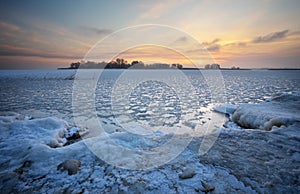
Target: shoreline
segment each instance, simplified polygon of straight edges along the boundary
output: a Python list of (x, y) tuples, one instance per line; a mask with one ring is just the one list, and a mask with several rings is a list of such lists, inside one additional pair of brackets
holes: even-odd
[(222, 70), (220, 71), (225, 70), (240, 71), (238, 70), (245, 71), (273, 71), (288, 70), (286, 71), (295, 70), (300, 70), (300, 68), (252, 68), (246, 68), (234, 69), (228, 68), (214, 69), (196, 68), (191, 68), (173, 69), (172, 68), (166, 69), (154, 69), (148, 68), (143, 69), (127, 68), (58, 68), (55, 70), (73, 70), (82, 69), (99, 70), (97, 69), (106, 70), (118, 70), (116, 69), (125, 70)]

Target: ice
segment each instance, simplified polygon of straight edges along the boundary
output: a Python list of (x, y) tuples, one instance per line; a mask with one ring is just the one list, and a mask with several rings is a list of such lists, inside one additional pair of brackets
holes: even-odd
[(272, 127), (277, 126), (277, 127), (284, 126), (288, 126), (300, 121), (300, 97), (299, 92), (295, 94), (284, 94), (274, 98), (270, 101), (257, 104), (244, 104), (240, 105), (234, 113), (233, 117), (233, 121), (243, 127), (248, 128), (257, 129), (272, 130)]
[[(0, 162), (0, 188), (2, 192), (57, 192), (66, 191), (78, 193), (84, 190), (86, 192), (141, 192), (150, 193), (165, 192), (170, 193), (175, 192), (175, 188), (182, 192), (198, 193), (196, 191), (206, 189), (199, 183), (210, 184), (216, 192), (221, 192), (225, 189), (233, 192), (235, 187), (244, 192), (252, 192), (252, 189), (246, 187), (225, 169), (199, 163), (199, 157), (196, 152), (191, 149), (187, 149), (173, 161), (160, 167), (144, 170), (128, 170), (112, 166), (99, 159), (87, 148), (86, 143), (99, 148), (107, 150), (106, 157), (116, 157), (117, 148), (116, 145), (120, 145), (137, 150), (134, 155), (123, 154), (115, 163), (129, 163), (133, 165), (142, 165), (134, 161), (145, 160), (139, 156), (139, 150), (153, 148), (165, 143), (171, 136), (163, 132), (159, 131), (139, 137), (139, 135), (126, 132), (119, 132), (89, 138), (84, 141), (79, 141), (69, 145), (62, 147), (60, 143), (65, 137), (66, 133), (76, 133), (79, 129), (70, 127), (65, 121), (55, 118), (40, 118), (29, 120), (20, 120), (16, 119), (20, 114), (11, 112), (3, 114), (2, 121), (6, 116), (11, 121), (1, 125)], [(68, 171), (62, 171), (57, 168), (67, 161), (79, 161), (81, 164), (78, 171), (68, 174)], [(185, 169), (191, 169), (195, 175), (183, 180), (180, 179), (180, 175)], [(106, 135), (115, 143), (113, 144), (107, 140)], [(195, 140), (195, 144), (202, 140)]]
[(300, 92), (287, 92), (282, 94), (281, 94), (271, 97), (269, 101), (273, 101), (285, 103), (283, 102), (295, 102), (295, 103), (299, 102), (299, 100)]
[(14, 79), (29, 80), (33, 80), (52, 79), (56, 80), (65, 79), (74, 79), (74, 78), (76, 71), (77, 70), (1, 70), (0, 73), (0, 78), (3, 79)]
[[(295, 91), (299, 90), (299, 71), (223, 71), (227, 103), (211, 109), (215, 104), (211, 102), (212, 97), (209, 88), (198, 71), (183, 71), (195, 88), (193, 92), (183, 96), (183, 104), (175, 94), (183, 91), (172, 88), (153, 80), (137, 86), (129, 96), (128, 103), (125, 107), (121, 104), (112, 111), (111, 93), (115, 83), (122, 70), (108, 70), (100, 77), (95, 93), (95, 101), (93, 105), (96, 110), (97, 120), (93, 120), (89, 114), (88, 108), (92, 101), (87, 93), (81, 92), (78, 105), (83, 111), (73, 115), (72, 96), (75, 71), (71, 70), (47, 71), (0, 71), (0, 190), (4, 193), (153, 193), (204, 193), (211, 190), (215, 193), (298, 193), (300, 178), (299, 173), (300, 153), (299, 96)], [(165, 163), (149, 168), (149, 161), (167, 158), (166, 154), (154, 159), (155, 149), (168, 143), (176, 135), (176, 131), (172, 131), (173, 127), (192, 129), (191, 133), (179, 132), (176, 140), (169, 151), (175, 153), (184, 139), (193, 138), (186, 148), (173, 159)], [(56, 170), (59, 164), (69, 160), (78, 160), (81, 164), (78, 173), (70, 175), (65, 171)], [(76, 126), (73, 119), (74, 115), (84, 122), (100, 123), (105, 132), (98, 134), (86, 126)], [(216, 140), (204, 155), (199, 153), (199, 147), (207, 147), (205, 143), (210, 143), (211, 139)], [(180, 175), (187, 169), (196, 174), (181, 180)], [(222, 114), (236, 115), (238, 126)], [(89, 146), (102, 151), (103, 156), (98, 158)], [(158, 72), (137, 70), (138, 74), (145, 75)], [(221, 134), (214, 139), (209, 135), (218, 130)], [(67, 139), (79, 133), (80, 138), (73, 141)], [(120, 152), (120, 146), (133, 152)], [(145, 149), (150, 154), (145, 156), (140, 155)], [(166, 71), (163, 75), (171, 76), (171, 72)], [(128, 124), (127, 130), (121, 126)], [(135, 77), (133, 69), (131, 79)], [(86, 79), (92, 78), (86, 73)], [(121, 113), (123, 107), (128, 109)], [(192, 98), (194, 93), (198, 98)], [(120, 168), (126, 166), (132, 169)]]
[[(29, 120), (20, 120), (20, 114), (11, 112), (1, 113), (1, 120), (7, 118), (10, 122), (1, 123), (0, 169), (1, 167), (0, 187), (3, 192), (17, 191), (22, 192), (58, 192), (62, 189), (72, 192), (79, 192), (83, 189), (88, 192), (119, 192), (123, 191), (132, 192), (142, 191), (146, 193), (159, 192), (174, 192), (175, 186), (178, 192), (183, 193), (187, 191), (193, 194), (206, 189), (213, 188), (216, 193), (241, 191), (245, 193), (250, 193), (288, 190), (293, 191), (299, 190), (299, 186), (292, 185), (298, 179), (296, 174), (297, 162), (300, 162), (299, 151), (300, 142), (299, 123), (290, 125), (286, 127), (274, 127), (271, 132), (260, 131), (235, 130), (225, 129), (211, 150), (203, 156), (199, 156), (198, 149), (203, 137), (195, 137), (189, 146), (174, 160), (160, 167), (140, 171), (123, 169), (112, 166), (94, 156), (82, 140), (62, 147), (60, 143), (68, 131), (76, 133), (79, 128), (69, 126), (65, 121), (55, 118), (41, 118)], [(125, 132), (117, 132), (107, 135), (116, 145), (112, 144), (102, 135), (84, 140), (89, 144), (107, 150), (106, 156), (118, 158), (117, 164), (128, 163), (135, 165), (141, 165), (133, 161), (139, 161), (139, 150), (153, 148), (165, 143), (171, 136), (161, 131), (156, 131), (151, 134), (145, 134), (141, 137), (136, 134)], [(71, 175), (66, 171), (57, 171), (57, 166), (67, 160), (77, 160), (82, 162), (78, 173)], [(114, 155), (118, 151), (116, 144), (132, 149), (136, 149), (135, 155), (128, 155), (124, 154), (121, 158)], [(188, 179), (181, 179), (179, 175), (189, 169), (195, 176), (186, 176)], [(282, 171), (274, 171), (278, 167)], [(281, 183), (283, 179), (288, 179)]]
[(234, 112), (237, 108), (237, 106), (232, 104), (223, 104), (221, 105), (215, 106), (213, 109), (214, 111), (225, 114), (229, 115), (233, 115)]
[(298, 183), (299, 179), (299, 168), (300, 158), (296, 156), (300, 153), (300, 135), (299, 131), (300, 127), (299, 121), (287, 127), (280, 127), (282, 128), (273, 127), (273, 131), (247, 129), (241, 130), (231, 130), (229, 129), (223, 130), (213, 148), (208, 153), (202, 157), (202, 162), (205, 162), (231, 169), (231, 173), (239, 178), (239, 180), (253, 189), (257, 193), (280, 193), (288, 191), (292, 193), (296, 193), (299, 191), (300, 187)]

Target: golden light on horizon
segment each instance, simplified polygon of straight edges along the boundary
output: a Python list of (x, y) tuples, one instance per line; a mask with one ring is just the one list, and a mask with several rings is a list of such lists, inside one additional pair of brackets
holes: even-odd
[(153, 45), (142, 45), (144, 46), (140, 46), (134, 47), (122, 52), (114, 57), (113, 58), (112, 60), (116, 60), (117, 58), (121, 58), (126, 60), (129, 64), (133, 61), (141, 61), (145, 64), (161, 63), (172, 64), (181, 64), (185, 67), (201, 67), (206, 64), (212, 62), (211, 57), (208, 52), (200, 54), (200, 52), (191, 54), (192, 58), (189, 57), (191, 56), (186, 56), (182, 53), (171, 48), (161, 46)]
[(193, 64), (187, 57), (180, 53), (170, 48), (160, 46), (150, 45), (144, 45), (142, 46), (135, 47), (127, 50), (114, 57), (114, 59), (118, 58), (122, 58), (126, 60), (130, 63), (132, 61), (141, 61), (146, 64), (161, 63), (174, 64), (182, 64), (186, 66), (192, 66)]

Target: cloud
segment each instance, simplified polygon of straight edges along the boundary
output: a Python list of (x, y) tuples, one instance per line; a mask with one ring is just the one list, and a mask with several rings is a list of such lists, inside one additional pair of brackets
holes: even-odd
[(247, 45), (247, 43), (243, 42), (239, 42), (238, 41), (237, 46), (242, 47), (248, 46)]
[(1, 44), (3, 45), (0, 45), (0, 56), (7, 56), (14, 57), (18, 56), (25, 57), (35, 57), (48, 58), (67, 59), (77, 58), (80, 59), (80, 57), (70, 55), (66, 54), (62, 54), (51, 52), (46, 52), (39, 50), (35, 49), (18, 47), (10, 45), (5, 44)]
[(20, 27), (16, 26), (16, 25), (1, 21), (0, 22), (0, 27), (1, 31), (5, 30), (12, 31), (20, 31)]
[(221, 39), (217, 38), (215, 39), (210, 42), (205, 42), (201, 43), (204, 45), (202, 46), (205, 46), (208, 51), (212, 52), (216, 52), (220, 50), (221, 46), (218, 44), (217, 44), (220, 40)]
[(211, 46), (206, 48), (207, 50), (211, 52), (215, 52), (219, 51), (221, 46), (217, 44), (215, 44)]
[(58, 44), (56, 45), (61, 45), (65, 47), (72, 45), (77, 45), (77, 47), (82, 47), (89, 48), (91, 47), (90, 43), (86, 42), (83, 38), (90, 38), (90, 36), (83, 36), (77, 33), (76, 29), (68, 28), (64, 27), (66, 26), (61, 26), (48, 21), (41, 20), (38, 18), (33, 18), (30, 23), (26, 23), (27, 27), (26, 34), (22, 35), (19, 36), (20, 39), (24, 39), (26, 35), (32, 37), (32, 39), (36, 37), (37, 34), (38, 38), (39, 36), (40, 42), (48, 41), (48, 46)]
[(188, 38), (186, 36), (182, 36), (180, 37), (173, 42), (175, 43), (183, 43), (188, 41)]
[(109, 34), (113, 32), (113, 30), (104, 28), (102, 29), (103, 28), (89, 27), (83, 27), (83, 30), (88, 33), (92, 33), (98, 35), (105, 35)]
[(270, 33), (264, 36), (259, 36), (252, 40), (254, 41), (251, 42), (256, 43), (264, 43), (273, 42), (281, 39), (286, 38), (287, 34), (288, 34), (289, 30), (285, 30), (281, 31)]
[(213, 41), (209, 42), (205, 42), (201, 43), (205, 46), (208, 46), (213, 45), (220, 41), (220, 39), (218, 38), (214, 39)]
[(216, 44), (221, 40), (218, 38), (215, 39), (209, 42), (202, 42), (203, 48), (202, 48), (187, 50), (188, 53), (206, 53), (207, 51), (212, 52), (216, 52), (220, 51), (220, 50), (222, 46), (220, 44)]
[(231, 46), (242, 47), (246, 47), (247, 45), (247, 43), (245, 42), (232, 42), (234, 43), (230, 43), (223, 45), (226, 46)]
[(300, 31), (292, 31), (294, 32), (290, 32), (289, 35), (300, 35)]

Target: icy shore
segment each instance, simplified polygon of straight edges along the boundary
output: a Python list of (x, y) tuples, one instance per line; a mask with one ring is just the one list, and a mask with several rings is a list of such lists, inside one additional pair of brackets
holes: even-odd
[[(232, 119), (239, 125), (249, 129), (238, 129), (229, 125), (222, 129), (219, 137), (208, 153), (200, 156), (198, 150), (203, 138), (198, 136), (193, 138), (192, 142), (178, 157), (164, 165), (146, 170), (128, 170), (112, 166), (97, 157), (91, 152), (83, 141), (78, 140), (69, 144), (67, 139), (76, 134), (76, 129), (71, 127), (66, 121), (52, 117), (32, 119), (28, 116), (11, 112), (0, 113), (0, 190), (5, 193), (126, 193), (206, 193), (210, 192), (219, 193), (297, 193), (300, 189), (300, 133), (299, 110), (299, 95), (285, 95), (273, 99), (269, 102), (239, 105), (236, 110), (231, 105), (230, 110), (224, 112), (233, 115)], [(135, 147), (142, 145), (147, 146), (140, 149), (156, 147), (169, 134), (159, 133), (150, 134), (147, 138), (137, 139), (136, 135), (124, 131), (108, 134), (109, 138), (123, 145)], [(101, 135), (99, 137), (87, 139), (98, 148), (108, 146)], [(131, 157), (124, 155), (122, 159), (125, 162), (133, 162)]]
[(234, 112), (232, 120), (237, 123), (241, 126), (247, 128), (268, 130), (272, 130), (272, 127), (276, 126), (279, 127), (286, 127), (300, 121), (300, 94), (283, 94), (270, 99), (266, 102), (258, 104), (244, 104), (240, 105), (238, 109)]

